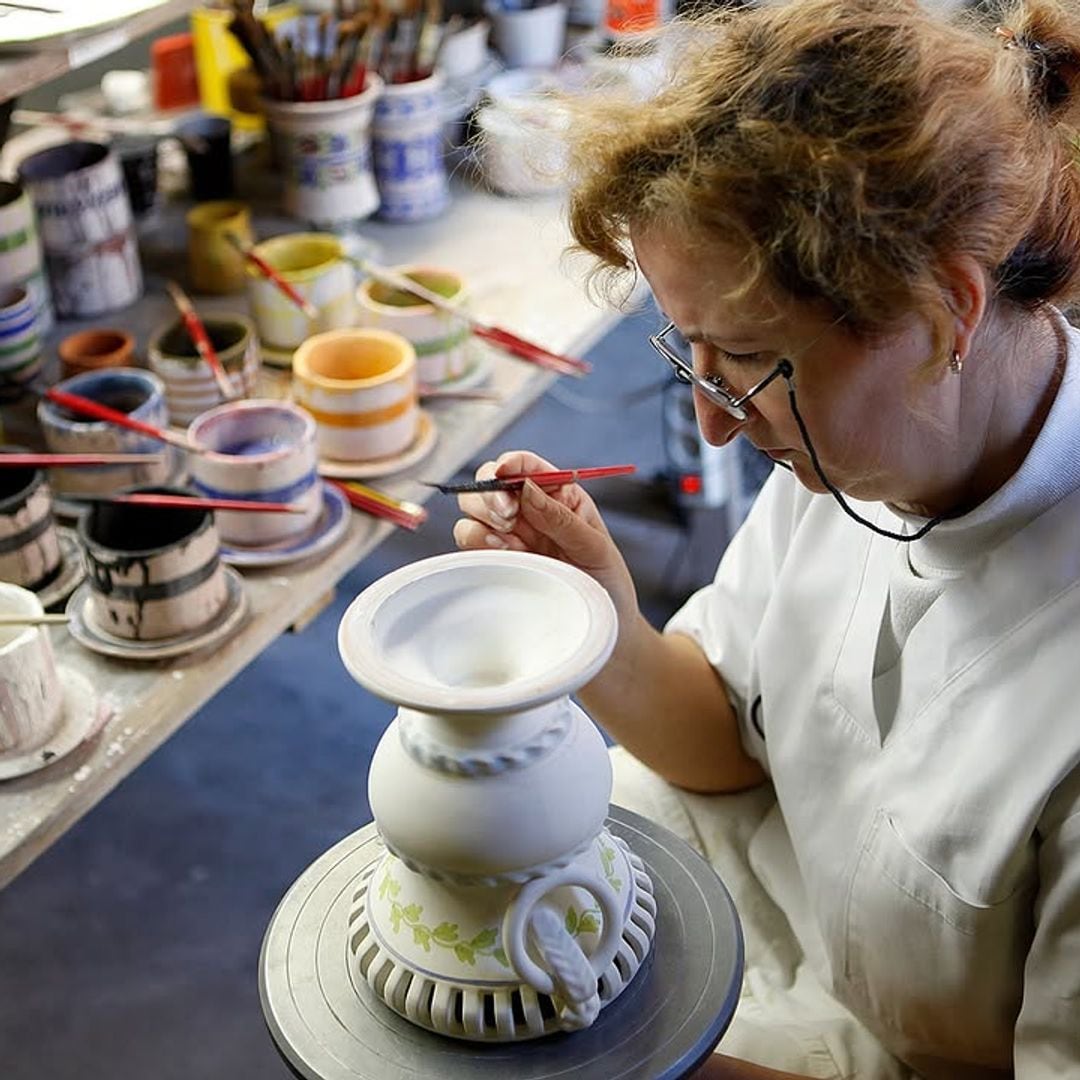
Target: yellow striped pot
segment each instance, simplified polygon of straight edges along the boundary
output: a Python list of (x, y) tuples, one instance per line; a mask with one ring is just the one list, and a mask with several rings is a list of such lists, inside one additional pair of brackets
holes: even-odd
[(365, 461), (401, 454), (416, 438), (419, 420), (415, 351), (409, 342), (394, 332), (368, 329), (351, 329), (318, 334), (308, 339), (296, 350), (293, 360), (293, 399), (314, 417), (317, 427), (317, 440), (320, 457), (343, 461)]

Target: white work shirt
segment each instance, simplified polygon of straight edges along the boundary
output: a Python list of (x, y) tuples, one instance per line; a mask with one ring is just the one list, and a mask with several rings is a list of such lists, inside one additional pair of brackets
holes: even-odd
[[(831, 496), (810, 494), (785, 470), (775, 469), (710, 585), (693, 596), (666, 628), (695, 638), (723, 678), (740, 718), (743, 742), (772, 778), (788, 835), (765, 851), (774, 864), (761, 866), (819, 978), (890, 1050), (926, 1078), (1015, 1076), (1029, 1080), (1080, 1074), (1080, 334), (1070, 328), (1066, 372), (1046, 422), (1020, 470), (982, 506), (908, 546), (879, 536), (845, 516)], [(914, 531), (915, 522), (878, 505), (852, 501), (853, 508), (886, 529)], [(888, 612), (909, 605), (899, 636)], [(930, 594), (905, 577), (939, 577)]]

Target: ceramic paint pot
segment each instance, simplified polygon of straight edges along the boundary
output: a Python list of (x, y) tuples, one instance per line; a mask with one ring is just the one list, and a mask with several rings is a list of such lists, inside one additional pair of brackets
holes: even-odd
[(498, 10), (492, 13), (493, 28), (492, 40), (510, 68), (554, 68), (564, 53), (568, 8), (562, 2), (543, 4), (535, 7), (510, 10)]
[(112, 148), (118, 157), (134, 216), (139, 217), (151, 211), (157, 200), (158, 174), (158, 139), (150, 136), (121, 136), (112, 142)]
[[(23, 753), (43, 744), (55, 731), (61, 720), (63, 697), (47, 628), (43, 626), (0, 625), (0, 757), (7, 753)], [(0, 615), (36, 616), (44, 613), (39, 599), (32, 592), (9, 583), (0, 583)]]
[(202, 115), (183, 122), (176, 129), (187, 159), (192, 197), (196, 202), (230, 199), (234, 192), (233, 164), (231, 146), (231, 121), (224, 116)]
[(365, 980), (387, 1005), (412, 1022), (445, 1035), (486, 1042), (519, 1040), (586, 1027), (629, 984), (651, 948), (657, 905), (643, 862), (605, 828), (612, 781), (610, 760), (600, 733), (569, 696), (605, 666), (617, 637), (617, 617), (604, 587), (575, 567), (530, 553), (469, 551), (417, 561), (373, 583), (352, 602), (339, 625), (338, 644), (345, 667), (362, 686), (399, 707), (371, 759), (368, 798), (386, 853), (354, 897), (348, 924), (351, 977)]
[(443, 78), (439, 72), (426, 79), (386, 86), (375, 105), (372, 138), (375, 172), (379, 193), (379, 217), (389, 221), (408, 222), (430, 219), (443, 212), (449, 203), (449, 189), (443, 158), (443, 135), (444, 127), (442, 98)]
[(62, 558), (52, 512), (52, 496), (44, 471), (28, 468), (2, 468), (0, 472), (0, 581), (10, 582), (36, 592), (51, 583), (62, 570)]
[(41, 349), (42, 338), (34, 302), (25, 285), (0, 287), (0, 396), (10, 398), (19, 396), (42, 368), (44, 360)]
[[(143, 641), (170, 638), (197, 630), (215, 617), (227, 598), (227, 585), (219, 555), (219, 541), (212, 512), (192, 509), (151, 507), (118, 503), (95, 503), (79, 518), (78, 531), (86, 556), (91, 591), (88, 616), (100, 631), (117, 637)], [(195, 493), (181, 488), (138, 488), (146, 492), (191, 495)]]
[(52, 306), (45, 272), (40, 238), (31, 201), (20, 184), (0, 180), (0, 286), (24, 285), (33, 300), (40, 335), (47, 335), (53, 327)]
[(229, 236), (235, 237), (246, 248), (254, 244), (249, 212), (245, 204), (235, 201), (209, 201), (194, 208), (187, 214), (189, 270), (192, 284), (196, 291), (203, 293), (223, 294), (241, 291), (244, 287), (246, 261), (229, 240)]
[(291, 216), (319, 227), (335, 228), (367, 218), (379, 207), (379, 195), (371, 163), (371, 135), (373, 111), (384, 84), (377, 76), (371, 75), (363, 92), (354, 96), (325, 101), (303, 102), (280, 102), (265, 97), (262, 105), (285, 176), (285, 209)]
[[(188, 424), (198, 415), (222, 401), (221, 391), (208, 365), (200, 357), (182, 321), (178, 319), (160, 328), (151, 340), (148, 351), (149, 368), (163, 381), (170, 419), (175, 423)], [(212, 344), (235, 392), (245, 398), (255, 392), (260, 364), (259, 350), (252, 323), (241, 315), (206, 316), (202, 321)]]
[(142, 294), (142, 281), (131, 208), (118, 161), (105, 145), (75, 141), (44, 149), (21, 162), (18, 175), (27, 188), (37, 210), (46, 261), (56, 309), (62, 317), (89, 317), (128, 306)]
[[(38, 418), (48, 449), (53, 452), (95, 452), (161, 454), (160, 462), (130, 465), (119, 464), (50, 470), (53, 489), (58, 494), (109, 494), (134, 485), (164, 483), (172, 470), (172, 456), (159, 440), (107, 423), (80, 417), (43, 398), (38, 405)], [(60, 383), (59, 389), (82, 396), (125, 413), (133, 418), (162, 428), (167, 427), (168, 419), (163, 383), (155, 374), (135, 368), (118, 368), (81, 374)]]
[(354, 274), (351, 264), (345, 261), (343, 248), (337, 237), (321, 233), (297, 233), (274, 238), (257, 245), (254, 250), (261, 257), (318, 310), (318, 318), (311, 320), (252, 266), (247, 267), (248, 297), (260, 340), (270, 348), (293, 350), (312, 333), (352, 326), (355, 319)]
[(485, 180), (490, 187), (499, 193), (515, 196), (543, 195), (565, 188), (568, 164), (566, 138), (571, 116), (562, 106), (542, 95), (514, 98), (482, 108), (476, 115), (476, 123), (481, 133), (478, 143), (479, 156)]
[(187, 429), (190, 441), (210, 450), (191, 456), (192, 485), (202, 496), (288, 503), (304, 507), (304, 514), (216, 512), (217, 526), (222, 539), (230, 545), (257, 546), (275, 543), (311, 528), (322, 508), (322, 487), (317, 472), (316, 425), (309, 413), (287, 402), (266, 400), (225, 403), (198, 416)]
[[(470, 329), (464, 322), (410, 294), (369, 278), (360, 284), (357, 293), (359, 326), (385, 329), (399, 334), (412, 344), (417, 357), (418, 378), (420, 383), (431, 386), (460, 377), (469, 367)], [(467, 298), (463, 279), (453, 271), (427, 267), (393, 267), (394, 273), (411, 279), (464, 308)]]
[(419, 421), (415, 352), (409, 342), (397, 334), (380, 330), (341, 330), (310, 337), (293, 355), (293, 399), (315, 418), (320, 457), (343, 461), (364, 461), (387, 457), (403, 452), (415, 439)]
[(58, 348), (64, 378), (69, 378), (82, 373), (109, 368), (128, 366), (132, 362), (135, 343), (133, 336), (122, 330), (107, 328), (95, 328), (70, 335), (62, 340)]

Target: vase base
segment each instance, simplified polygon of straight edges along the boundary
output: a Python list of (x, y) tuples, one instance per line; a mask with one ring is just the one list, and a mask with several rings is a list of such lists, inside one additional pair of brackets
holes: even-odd
[[(553, 995), (540, 993), (518, 977), (502, 949), (498, 917), (479, 920), (492, 926), (469, 926), (455, 920), (457, 903), (466, 911), (476, 911), (475, 894), (487, 898), (485, 906), (500, 913), (519, 892), (519, 886), (454, 888), (416, 876), (390, 852), (366, 872), (354, 895), (349, 919), (348, 958), (354, 979), (363, 980), (390, 1009), (420, 1027), (453, 1038), (490, 1043), (525, 1041), (567, 1030), (562, 1018), (565, 1003)], [(601, 1009), (615, 1000), (629, 984), (648, 956), (655, 931), (657, 909), (652, 882), (641, 859), (605, 829), (581, 860), (590, 869), (598, 862), (611, 882), (627, 889), (624, 925), (616, 954), (596, 982)], [(572, 938), (585, 938), (600, 932), (600, 920), (583, 890), (567, 887), (553, 891), (551, 897)], [(436, 926), (424, 920), (424, 910), (436, 908), (443, 917)], [(426, 904), (417, 904), (410, 886), (424, 886)], [(437, 904), (438, 890), (444, 890), (444, 904)]]

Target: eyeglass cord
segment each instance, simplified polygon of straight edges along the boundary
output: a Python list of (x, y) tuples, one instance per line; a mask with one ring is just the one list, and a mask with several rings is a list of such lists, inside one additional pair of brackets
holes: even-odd
[(796, 402), (793, 370), (788, 364), (788, 369), (782, 372), (787, 384), (789, 403), (815, 471), (823, 484), (836, 500), (844, 512), (855, 521), (881, 536), (904, 543), (910, 543), (921, 539), (943, 520), (945, 516), (938, 516), (931, 519), (914, 533), (903, 534), (884, 529), (858, 514), (848, 505), (842, 493), (828, 478), (824, 472), (810, 437), (809, 431)]

